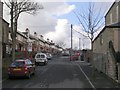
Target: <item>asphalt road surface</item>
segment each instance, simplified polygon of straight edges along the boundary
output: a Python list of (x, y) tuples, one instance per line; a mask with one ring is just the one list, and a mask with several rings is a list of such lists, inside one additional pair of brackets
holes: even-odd
[(3, 80), (2, 87), (3, 88), (93, 88), (95, 87), (88, 77), (86, 75), (83, 70), (82, 70), (80, 65), (78, 65), (78, 63), (79, 62), (69, 61), (68, 57), (57, 57), (59, 58), (54, 58), (51, 60), (49, 60), (48, 64), (44, 66), (45, 65), (36, 66), (36, 71), (35, 75), (31, 76), (31, 78), (30, 79), (22, 78), (22, 77), (20, 78), (8, 79), (4, 81)]

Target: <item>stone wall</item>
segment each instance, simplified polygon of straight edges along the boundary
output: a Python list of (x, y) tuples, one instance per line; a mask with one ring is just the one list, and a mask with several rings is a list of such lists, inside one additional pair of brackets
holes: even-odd
[(3, 4), (0, 0), (0, 16), (2, 19), (3, 15)]
[(2, 18), (0, 18), (0, 60), (2, 60)]
[[(3, 11), (3, 2), (2, 4), (0, 0), (0, 82), (2, 79), (2, 23)], [(2, 85), (1, 83), (0, 86), (0, 90), (2, 86)]]
[[(119, 13), (120, 12), (120, 1), (113, 4), (106, 16), (105, 16), (105, 23), (106, 23), (106, 25), (110, 25), (111, 24), (117, 23), (120, 20)], [(118, 6), (118, 10), (117, 10), (117, 6)], [(111, 20), (112, 17), (112, 20)], [(118, 12), (118, 13), (117, 12)], [(118, 15), (117, 15), (118, 14)], [(118, 16), (118, 17), (117, 16)], [(112, 21), (112, 22), (111, 22)]]
[(3, 2), (2, 4), (1, 0), (0, 1), (0, 62), (2, 59), (2, 23), (3, 11)]
[(118, 69), (118, 81), (120, 84), (120, 63), (117, 63)]
[(116, 80), (116, 67), (115, 58), (113, 57), (111, 51), (110, 53), (109, 44), (110, 39), (113, 43), (114, 47), (114, 48), (118, 46), (118, 42), (117, 44), (118, 41), (114, 41), (117, 39), (114, 39), (114, 36), (117, 34), (113, 33), (116, 31), (113, 29), (107, 28), (103, 31), (101, 32), (103, 33), (100, 33), (99, 37), (94, 41), (93, 46), (94, 57), (95, 67), (98, 71), (102, 72), (109, 76), (111, 78), (115, 80)]

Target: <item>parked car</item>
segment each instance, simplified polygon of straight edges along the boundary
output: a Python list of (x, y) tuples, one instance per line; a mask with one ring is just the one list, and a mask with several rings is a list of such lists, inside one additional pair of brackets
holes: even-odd
[(80, 54), (79, 53), (75, 53), (70, 56), (70, 60), (79, 60)]
[(35, 56), (35, 64), (38, 65), (41, 63), (43, 63), (45, 65), (48, 63), (47, 56), (45, 53), (37, 53)]
[(16, 60), (12, 62), (13, 63), (9, 66), (8, 70), (8, 74), (9, 78), (11, 78), (17, 76), (27, 76), (25, 77), (30, 78), (32, 74), (35, 74), (35, 64), (30, 61), (32, 60), (26, 59), (19, 59), (21, 60)]
[(46, 53), (48, 61), (49, 60), (53, 59), (52, 58), (52, 55), (50, 53)]
[(68, 53), (62, 53), (62, 56), (70, 56), (70, 54)]

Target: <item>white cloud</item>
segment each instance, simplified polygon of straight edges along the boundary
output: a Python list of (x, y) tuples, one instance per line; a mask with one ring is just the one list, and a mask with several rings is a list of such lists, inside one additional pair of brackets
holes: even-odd
[(74, 5), (70, 5), (64, 4), (66, 5), (63, 5), (59, 7), (58, 7), (54, 10), (55, 11), (51, 13), (54, 15), (60, 16), (66, 14), (67, 14), (76, 8), (75, 7)]
[[(55, 31), (47, 33), (46, 35), (45, 33), (45, 37), (46, 37), (56, 42), (57, 43), (62, 42), (67, 45), (64, 47), (69, 47), (70, 49), (71, 45), (70, 47), (71, 43), (71, 39), (70, 34), (71, 36), (70, 24), (68, 24), (68, 20), (66, 19), (58, 19), (57, 22), (57, 26), (55, 27)], [(72, 37), (73, 43), (73, 49), (79, 49), (79, 37), (81, 39), (80, 42), (81, 43), (80, 46), (81, 49), (86, 48), (90, 48), (90, 44), (87, 44), (91, 42), (89, 41), (88, 37), (82, 36), (87, 34), (83, 31), (81, 30), (83, 29), (79, 28), (81, 27), (76, 25), (72, 27), (75, 29), (74, 31), (73, 29), (73, 39)], [(76, 29), (77, 31), (81, 33), (82, 34), (80, 34), (75, 31)]]
[(64, 2), (42, 2), (41, 4), (43, 5), (44, 9), (43, 9), (46, 14), (58, 16), (70, 13), (71, 11), (75, 9), (75, 5), (70, 5)]
[[(50, 3), (42, 3), (44, 7), (44, 9), (39, 11), (39, 14), (35, 16), (29, 15), (25, 13), (21, 15), (21, 17), (19, 19), (19, 28), (22, 32), (23, 31), (28, 27), (30, 29), (31, 33), (36, 32), (40, 35), (42, 34), (44, 37), (44, 39), (50, 38), (48, 39), (52, 40), (57, 43), (62, 42), (64, 42), (66, 45), (66, 47), (70, 47), (70, 25), (68, 25), (68, 20), (64, 19), (57, 19), (57, 16), (59, 16), (70, 13), (71, 11), (75, 9), (75, 6), (73, 5), (69, 5), (66, 3), (60, 3), (62, 2), (57, 3), (53, 2), (55, 3), (48, 2)], [(27, 19), (26, 17), (27, 15)]]
[[(47, 34), (45, 34), (45, 37), (46, 37), (56, 42), (56, 43), (59, 43), (59, 42), (64, 42), (64, 44), (66, 44), (67, 46), (70, 46), (68, 45), (68, 42), (70, 42), (70, 29), (69, 28), (68, 22), (67, 19), (59, 19), (57, 20), (57, 25), (56, 24), (55, 31), (54, 32), (49, 32)], [(69, 41), (67, 42), (67, 41)], [(66, 42), (67, 42), (67, 43)]]
[(62, 3), (54, 3), (56, 2), (52, 3), (51, 2), (47, 3), (42, 3), (44, 7), (44, 9), (40, 10), (38, 14), (34, 16), (26, 14), (27, 13), (24, 13), (20, 16), (19, 21), (18, 28), (23, 31), (24, 30), (28, 27), (31, 31), (32, 34), (34, 31), (40, 34), (44, 34), (43, 35), (49, 32), (54, 31), (55, 31), (55, 27), (57, 24), (57, 16), (62, 15), (69, 13), (76, 8), (75, 7), (74, 5), (69, 5), (66, 3), (60, 2)]
[[(29, 29), (32, 35), (35, 32), (37, 32), (39, 36), (40, 35), (42, 34), (45, 38), (49, 38), (51, 40), (56, 41), (54, 42), (58, 43), (62, 41), (63, 41), (68, 44), (65, 45), (68, 46), (69, 46), (70, 41), (67, 39), (70, 39), (70, 31), (69, 31), (70, 29), (68, 23), (69, 22), (65, 19), (57, 19), (57, 16), (59, 16), (70, 13), (72, 11), (75, 9), (75, 5), (70, 5), (64, 2), (45, 2), (41, 4), (44, 6), (44, 9), (41, 9), (38, 14), (33, 16), (34, 15), (30, 15), (26, 13), (22, 13), (19, 18), (18, 21), (18, 30), (21, 31), (25, 31), (26, 28), (30, 28)], [(10, 21), (10, 18), (8, 18), (8, 11), (5, 11), (4, 14), (5, 19), (7, 19), (7, 21)]]

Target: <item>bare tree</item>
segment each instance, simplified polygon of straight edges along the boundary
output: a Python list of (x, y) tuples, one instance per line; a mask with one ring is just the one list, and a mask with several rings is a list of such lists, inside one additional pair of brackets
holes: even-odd
[(11, 30), (12, 42), (13, 46), (12, 53), (12, 60), (16, 59), (15, 58), (15, 54), (16, 40), (17, 26), (18, 19), (21, 13), (25, 12), (30, 14), (35, 15), (36, 14), (38, 10), (43, 9), (43, 6), (37, 3), (38, 2), (33, 2), (29, 0), (7, 0), (9, 1), (4, 1), (7, 6), (10, 10), (11, 20)]
[(95, 36), (95, 34), (94, 36), (95, 32), (97, 32), (100, 28), (104, 26), (104, 19), (103, 21), (104, 17), (104, 14), (103, 16), (102, 9), (101, 8), (97, 8), (96, 10), (95, 3), (92, 3), (90, 2), (88, 7), (86, 11), (85, 10), (81, 10), (84, 12), (79, 11), (81, 12), (75, 12), (74, 10), (74, 13), (79, 21), (80, 25), (84, 28), (82, 29), (87, 33), (89, 40), (90, 38), (91, 44), (91, 49), (93, 49), (92, 42)]
[(80, 12), (75, 12), (74, 10), (74, 13), (79, 21), (79, 22), (83, 29), (87, 34), (89, 39), (90, 39), (91, 43), (91, 47), (92, 53), (91, 58), (91, 62), (93, 65), (94, 67), (93, 52), (93, 46), (92, 42), (95, 36), (96, 31), (97, 31), (102, 27), (104, 26), (104, 14), (103, 16), (104, 12), (103, 10), (102, 12), (102, 9), (97, 7), (96, 9), (95, 4), (96, 3), (89, 2), (88, 9), (87, 7), (86, 11), (82, 9)]

